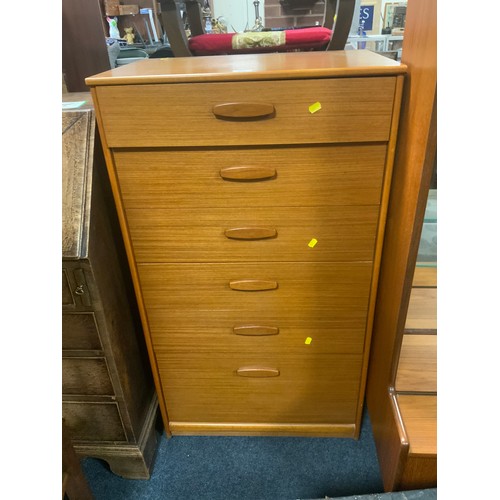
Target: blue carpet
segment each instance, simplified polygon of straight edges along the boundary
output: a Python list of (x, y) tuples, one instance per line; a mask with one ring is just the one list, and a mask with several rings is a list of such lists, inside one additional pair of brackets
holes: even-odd
[(329, 500), (437, 500), (437, 488), (428, 488), (430, 489), (419, 490), (415, 490), (400, 492), (393, 492), (381, 494), (365, 495), (361, 496), (353, 496), (331, 499)]
[(381, 493), (383, 489), (369, 417), (365, 413), (359, 441), (341, 438), (222, 437), (175, 436), (168, 440), (162, 435), (150, 480), (132, 480), (119, 477), (110, 472), (106, 462), (90, 458), (82, 459), (82, 466), (96, 500), (130, 499), (195, 500), (284, 500), (307, 499)]

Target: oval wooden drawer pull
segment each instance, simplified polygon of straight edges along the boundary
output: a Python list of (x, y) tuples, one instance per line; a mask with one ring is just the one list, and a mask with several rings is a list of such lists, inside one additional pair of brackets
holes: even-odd
[(275, 110), (274, 105), (269, 103), (249, 102), (236, 102), (232, 103), (217, 104), (213, 106), (213, 113), (217, 118), (236, 119), (251, 119), (266, 118), (275, 114)]
[(236, 167), (227, 167), (220, 170), (220, 175), (224, 180), (241, 181), (257, 181), (269, 179), (276, 177), (276, 169), (271, 167), (249, 166), (240, 166)]
[(250, 366), (244, 367), (239, 368), (236, 372), (238, 376), (247, 377), (263, 378), (264, 377), (275, 377), (280, 375), (280, 371), (275, 368), (264, 367), (254, 366)]
[(235, 228), (227, 229), (224, 233), (226, 237), (230, 239), (249, 240), (264, 239), (273, 238), (277, 236), (277, 231), (275, 228), (267, 227), (243, 227), (241, 228)]
[(243, 280), (231, 281), (229, 284), (230, 288), (237, 291), (261, 291), (277, 289), (279, 284), (275, 281), (246, 279), (248, 280)]
[(250, 336), (260, 336), (279, 335), (279, 328), (277, 327), (256, 325), (242, 325), (233, 327), (233, 333), (237, 335)]

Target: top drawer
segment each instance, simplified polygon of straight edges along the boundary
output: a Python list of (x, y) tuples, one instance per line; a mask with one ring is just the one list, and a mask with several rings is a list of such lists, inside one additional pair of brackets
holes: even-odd
[[(370, 77), (328, 79), (218, 83), (166, 84), (109, 86), (97, 87), (96, 93), (104, 127), (105, 136), (109, 147), (216, 146), (327, 143), (336, 142), (385, 141), (389, 138), (396, 77)], [(263, 115), (234, 118), (216, 117), (214, 107), (225, 104), (237, 104), (230, 110), (230, 114), (259, 114)], [(309, 107), (319, 101), (321, 109), (311, 114)]]

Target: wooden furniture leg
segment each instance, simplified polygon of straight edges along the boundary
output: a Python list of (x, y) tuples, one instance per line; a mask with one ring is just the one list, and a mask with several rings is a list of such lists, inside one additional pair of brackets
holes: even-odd
[(68, 429), (65, 425), (63, 419), (62, 426), (62, 496), (63, 500), (66, 498), (70, 500), (94, 500), (89, 486), (81, 468), (80, 460), (72, 445)]

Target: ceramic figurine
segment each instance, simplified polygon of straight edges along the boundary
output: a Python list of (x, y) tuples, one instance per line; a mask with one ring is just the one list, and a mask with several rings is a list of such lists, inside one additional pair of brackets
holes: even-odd
[(133, 28), (131, 27), (127, 27), (123, 29), (125, 30), (125, 33), (124, 38), (126, 41), (128, 45), (134, 44), (135, 36), (133, 33)]
[(117, 17), (112, 18), (108, 17), (106, 17), (106, 19), (109, 25), (109, 34), (110, 38), (119, 39), (121, 38), (120, 35), (118, 28), (118, 24), (117, 26), (118, 21)]
[(226, 33), (228, 32), (227, 21), (221, 16), (216, 19), (212, 19), (212, 32), (217, 34)]

